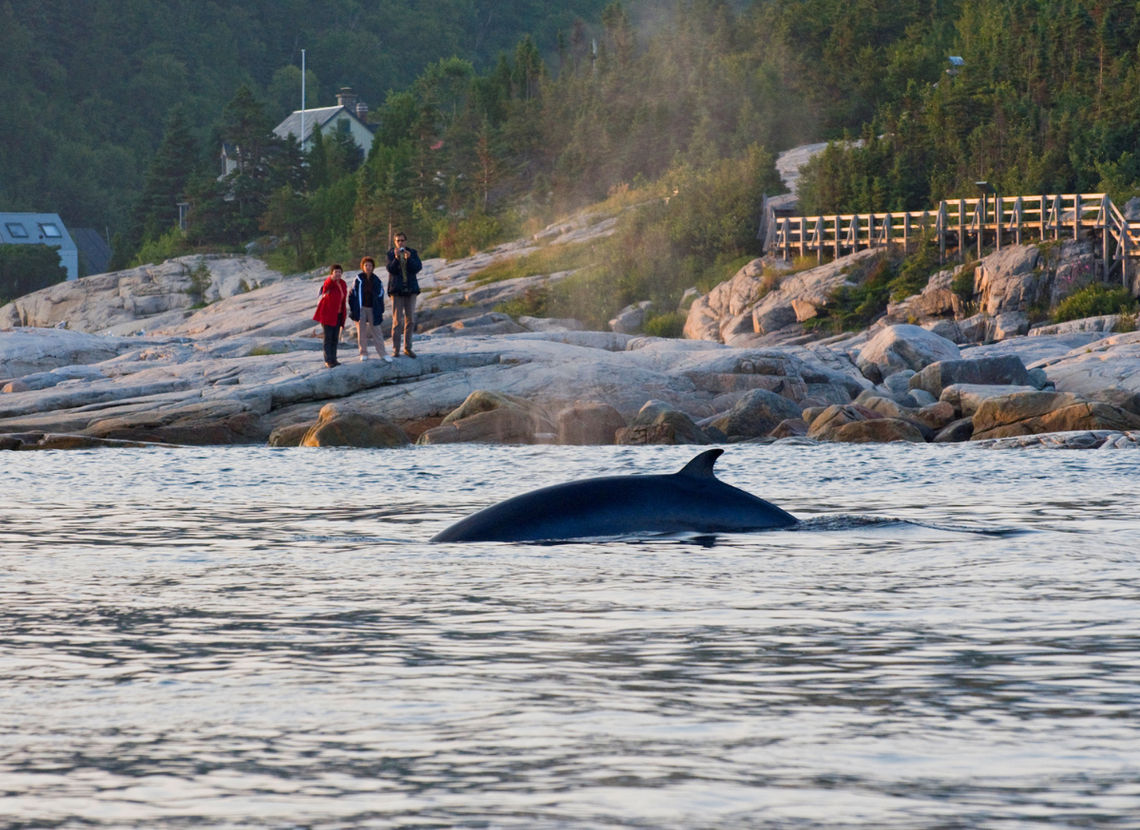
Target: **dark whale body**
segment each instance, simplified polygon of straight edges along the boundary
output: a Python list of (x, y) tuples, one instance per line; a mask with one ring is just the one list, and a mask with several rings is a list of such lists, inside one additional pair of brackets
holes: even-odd
[(796, 525), (797, 519), (777, 506), (718, 480), (712, 471), (716, 460), (724, 451), (713, 448), (695, 457), (679, 472), (667, 475), (619, 476), (596, 478), (547, 487), (500, 502), (461, 520), (433, 537), (432, 542), (534, 542), (646, 534), (740, 532)]

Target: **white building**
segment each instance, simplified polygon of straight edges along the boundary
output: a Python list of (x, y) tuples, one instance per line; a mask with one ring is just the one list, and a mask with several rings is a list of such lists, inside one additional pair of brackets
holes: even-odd
[(78, 279), (79, 271), (78, 248), (57, 213), (0, 213), (0, 244), (42, 244), (57, 248), (69, 281)]
[[(297, 139), (303, 152), (308, 152), (312, 146), (314, 136), (318, 131), (324, 138), (332, 138), (338, 133), (347, 133), (362, 150), (366, 157), (370, 150), (374, 139), (373, 129), (364, 122), (369, 108), (346, 86), (337, 95), (338, 105), (294, 111), (272, 130), (277, 137), (284, 139), (291, 135)], [(238, 164), (235, 149), (230, 145), (222, 145), (223, 177), (234, 171)]]

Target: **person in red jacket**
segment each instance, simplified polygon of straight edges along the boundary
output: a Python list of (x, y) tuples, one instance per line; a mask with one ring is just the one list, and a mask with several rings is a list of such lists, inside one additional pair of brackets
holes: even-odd
[(320, 298), (313, 319), (322, 325), (324, 336), (324, 349), (325, 367), (330, 368), (340, 365), (337, 359), (337, 348), (341, 331), (346, 319), (348, 288), (342, 277), (343, 267), (338, 263), (332, 265), (329, 276), (325, 280), (320, 291)]

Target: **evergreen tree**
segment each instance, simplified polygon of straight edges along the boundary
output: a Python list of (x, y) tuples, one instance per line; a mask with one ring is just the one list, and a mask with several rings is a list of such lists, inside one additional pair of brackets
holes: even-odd
[(136, 206), (129, 243), (135, 251), (145, 240), (154, 240), (178, 224), (179, 216), (178, 203), (184, 200), (187, 183), (198, 164), (198, 146), (190, 131), (183, 107), (175, 107), (168, 120), (162, 141), (148, 169), (144, 186)]

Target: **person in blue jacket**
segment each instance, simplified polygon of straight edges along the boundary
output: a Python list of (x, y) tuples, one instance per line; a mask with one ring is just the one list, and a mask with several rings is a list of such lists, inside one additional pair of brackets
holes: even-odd
[(362, 271), (358, 274), (348, 295), (349, 316), (356, 322), (360, 360), (364, 361), (368, 359), (368, 345), (372, 344), (378, 356), (389, 362), (393, 360), (385, 352), (384, 340), (380, 328), (384, 307), (384, 289), (380, 279), (374, 272), (375, 262), (371, 256), (365, 256), (360, 263)]
[(394, 246), (387, 251), (388, 293), (392, 299), (393, 315), (392, 337), (394, 354), (399, 357), (402, 338), (406, 355), (411, 358), (417, 357), (412, 349), (412, 339), (415, 326), (415, 307), (420, 288), (417, 277), (422, 268), (422, 263), (417, 251), (406, 246), (406, 236), (402, 231), (394, 234)]

